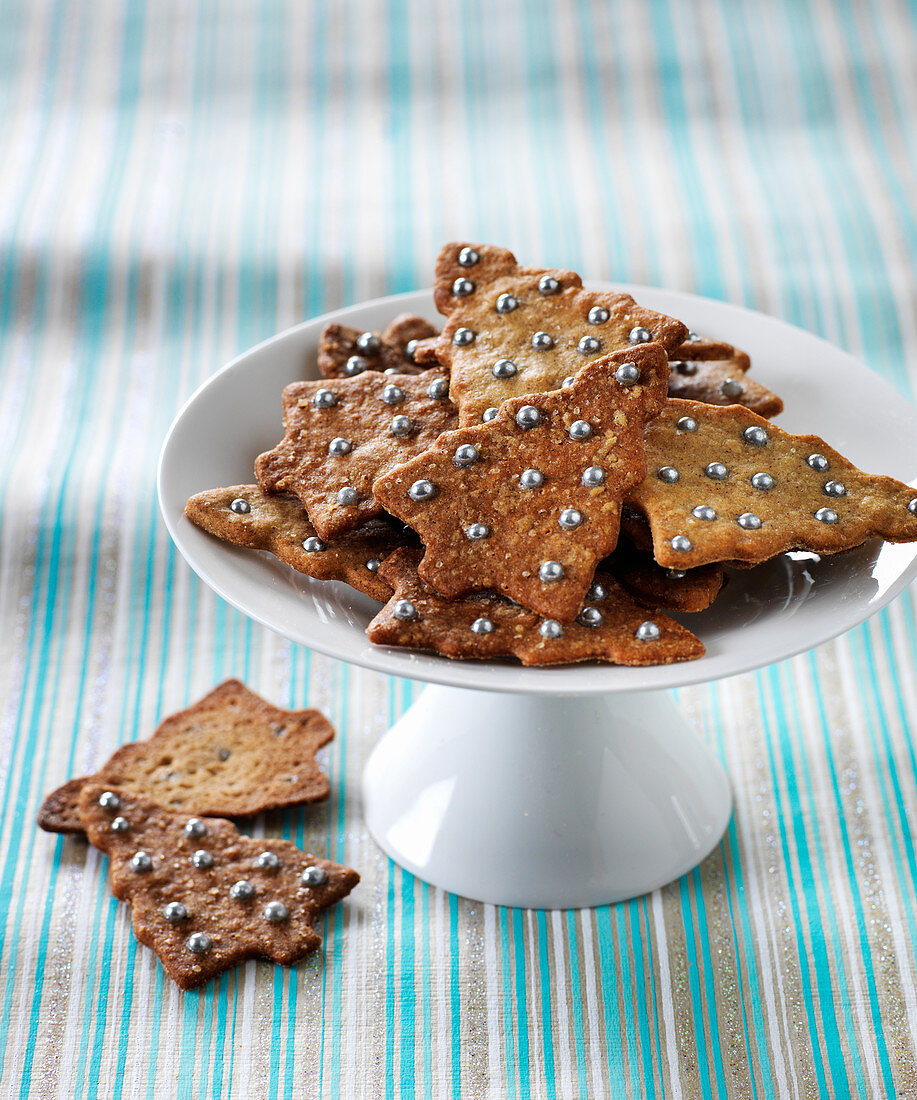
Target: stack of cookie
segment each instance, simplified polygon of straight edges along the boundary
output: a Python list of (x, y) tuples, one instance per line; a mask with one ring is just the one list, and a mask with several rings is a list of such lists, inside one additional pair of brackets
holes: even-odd
[(112, 893), (131, 906), (136, 939), (156, 952), (168, 974), (182, 989), (194, 989), (246, 959), (263, 958), (292, 966), (321, 943), (315, 924), (328, 908), (349, 894), (360, 878), (353, 869), (305, 853), (289, 841), (242, 836), (227, 817), (250, 817), (268, 810), (316, 802), (329, 797), (329, 781), (316, 765), (315, 752), (331, 740), (335, 730), (318, 710), (285, 711), (266, 702), (237, 681), (227, 681), (191, 707), (164, 720), (149, 740), (124, 745), (93, 775), (72, 779), (44, 799), (37, 822), (46, 831), (84, 836), (109, 858)]
[(318, 358), (323, 381), (293, 383), (283, 393), (285, 438), (256, 462), (257, 484), (203, 492), (188, 502), (187, 516), (213, 534), (242, 546), (268, 550), (308, 576), (342, 580), (386, 604), (366, 630), (375, 643), (430, 650), (458, 658), (513, 657), (528, 665), (548, 665), (590, 660), (642, 666), (696, 658), (705, 652), (699, 638), (663, 613), (707, 608), (723, 585), (723, 564), (754, 565), (793, 548), (832, 554), (878, 536), (894, 541), (917, 540), (917, 498), (911, 488), (890, 478), (865, 475), (816, 436), (792, 436), (768, 422), (783, 407), (780, 398), (748, 377), (749, 356), (727, 344), (697, 338), (681, 321), (641, 308), (629, 294), (587, 290), (575, 272), (524, 268), (503, 248), (456, 243), (443, 247), (435, 267), (435, 303), (446, 319), (441, 334), (421, 318), (399, 316), (380, 334), (327, 326)]

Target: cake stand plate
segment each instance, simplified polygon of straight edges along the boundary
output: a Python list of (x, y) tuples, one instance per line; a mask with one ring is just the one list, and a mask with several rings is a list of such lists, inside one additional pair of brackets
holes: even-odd
[[(736, 571), (712, 607), (699, 615), (678, 617), (704, 641), (708, 655), (694, 662), (642, 669), (587, 665), (537, 669), (500, 661), (466, 662), (370, 645), (362, 631), (379, 606), (344, 585), (301, 577), (269, 555), (239, 549), (209, 536), (183, 517), (186, 498), (207, 488), (253, 482), (253, 459), (282, 437), (280, 393), (288, 382), (317, 376), (315, 360), (320, 331), (330, 319), (362, 329), (379, 329), (402, 310), (437, 319), (429, 290), (357, 305), (297, 326), (244, 353), (201, 386), (176, 417), (162, 448), (158, 482), (160, 506), (174, 543), (200, 577), (233, 606), (291, 641), (357, 665), (432, 684), (378, 744), (365, 767), (363, 790), (366, 823), (378, 843), (403, 866), (440, 887), (480, 900), (523, 906), (567, 908), (606, 903), (641, 894), (685, 873), (714, 847), (728, 824), (731, 802), (728, 780), (716, 758), (691, 733), (667, 690), (740, 673), (798, 654), (862, 622), (898, 595), (917, 573), (917, 544), (891, 546), (877, 541), (829, 560), (809, 554), (785, 555), (750, 571)], [(697, 331), (735, 344), (750, 352), (756, 376), (786, 400), (781, 427), (818, 434), (867, 471), (917, 479), (917, 411), (886, 382), (850, 356), (808, 333), (746, 309), (670, 291), (629, 287), (642, 305), (679, 317)]]

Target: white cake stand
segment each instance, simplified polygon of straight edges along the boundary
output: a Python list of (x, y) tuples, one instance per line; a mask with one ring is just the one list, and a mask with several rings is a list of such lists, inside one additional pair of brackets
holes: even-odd
[[(797, 654), (860, 623), (900, 593), (917, 572), (917, 544), (893, 546), (874, 543), (824, 562), (812, 555), (787, 555), (752, 571), (737, 572), (710, 610), (683, 619), (708, 647), (705, 658), (685, 664), (639, 669), (585, 665), (554, 669), (526, 669), (509, 663), (452, 661), (433, 655), (373, 647), (362, 632), (378, 605), (344, 585), (305, 579), (271, 557), (225, 545), (193, 526), (182, 514), (186, 499), (199, 490), (253, 481), (253, 459), (282, 437), (280, 391), (290, 381), (314, 376), (319, 330), (332, 318), (362, 329), (380, 329), (399, 311), (410, 310), (437, 320), (429, 291), (364, 303), (292, 328), (235, 359), (198, 390), (179, 413), (164, 443), (159, 468), (159, 500), (171, 537), (192, 568), (222, 597), (247, 615), (295, 642), (343, 660), (431, 684), (371, 753), (363, 776), (364, 813), (372, 836), (393, 859), (432, 884), (481, 901), (529, 907), (569, 908), (608, 903), (644, 893), (687, 872), (717, 844), (730, 818), (729, 782), (718, 760), (693, 735), (670, 696), (670, 689), (744, 672)], [(751, 352), (755, 375), (786, 399), (783, 428), (820, 434), (864, 469), (908, 479), (917, 477), (917, 412), (892, 387), (849, 356), (805, 332), (744, 309), (675, 292), (631, 287), (641, 304), (679, 317), (696, 330), (734, 343)]]

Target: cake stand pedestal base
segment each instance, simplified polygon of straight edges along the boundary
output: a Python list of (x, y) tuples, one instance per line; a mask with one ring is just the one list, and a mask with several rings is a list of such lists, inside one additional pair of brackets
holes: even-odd
[(430, 685), (372, 752), (363, 775), (364, 812), (371, 835), (393, 860), (433, 885), (478, 901), (530, 908), (578, 908), (611, 903), (646, 893), (684, 874), (702, 860), (720, 840), (731, 816), (732, 800), (728, 778), (714, 755), (696, 739), (666, 692), (563, 696), (496, 693)]

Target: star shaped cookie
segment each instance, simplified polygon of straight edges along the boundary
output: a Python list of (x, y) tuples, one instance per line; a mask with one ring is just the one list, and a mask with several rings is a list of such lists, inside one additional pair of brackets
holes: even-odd
[(476, 423), (509, 398), (552, 391), (585, 366), (610, 353), (654, 340), (668, 352), (681, 344), (688, 332), (681, 322), (638, 306), (629, 294), (585, 289), (579, 276), (569, 271), (520, 267), (511, 251), (493, 246), (450, 243), (439, 252), (435, 275), (435, 303), (447, 319), (437, 346), (437, 356), (451, 375), (450, 396), (459, 408), (461, 425)]
[(664, 404), (668, 366), (663, 348), (653, 342), (616, 353), (582, 369), (570, 386), (549, 393), (508, 400), (488, 423), (445, 433), (426, 451), (378, 478), (372, 487), (375, 499), (419, 533), (426, 549), (419, 575), (443, 595), (454, 597), (474, 589), (494, 589), (537, 613), (565, 622), (576, 618), (598, 563), (617, 543), (622, 498), (644, 475), (643, 428)]
[(668, 610), (683, 613), (701, 612), (711, 605), (725, 583), (723, 566), (716, 563), (689, 570), (665, 569), (656, 563), (650, 550), (640, 550), (624, 533), (624, 521), (622, 516), (622, 534), (613, 553), (599, 565), (598, 571), (611, 574), (636, 602), (646, 608)]
[(378, 565), (396, 546), (416, 544), (416, 537), (396, 521), (372, 520), (354, 531), (327, 542), (318, 537), (299, 499), (284, 495), (265, 495), (257, 485), (239, 485), (202, 492), (190, 498), (184, 512), (193, 523), (224, 541), (247, 548), (268, 551), (300, 573), (317, 579), (341, 581), (380, 602), (386, 602), (392, 590), (378, 575)]
[(331, 540), (357, 528), (381, 514), (384, 508), (372, 495), (373, 480), (424, 450), (444, 432), (456, 425), (456, 410), (447, 396), (448, 383), (440, 373), (428, 372), (413, 376), (366, 371), (355, 377), (317, 382), (297, 382), (286, 387), (283, 396), (285, 437), (274, 449), (259, 456), (254, 469), (259, 486), (266, 494), (285, 493), (294, 495), (303, 503), (320, 539)]
[(575, 622), (565, 624), (541, 617), (492, 592), (481, 592), (454, 600), (443, 598), (417, 574), (420, 551), (401, 548), (383, 563), (382, 570), (396, 592), (368, 626), (367, 635), (374, 644), (429, 650), (458, 659), (489, 659), (514, 656), (525, 665), (561, 665), (593, 660), (620, 665), (652, 665), (692, 659), (703, 656), (704, 646), (691, 632), (657, 611), (650, 617), (609, 574), (597, 574)]
[(73, 779), (47, 796), (39, 811), (38, 824), (48, 832), (80, 833), (83, 829), (76, 809), (82, 788), (96, 782), (135, 792), (172, 810), (188, 813), (248, 817), (270, 809), (324, 800), (329, 794), (328, 779), (315, 762), (315, 752), (334, 738), (334, 728), (318, 710), (287, 711), (269, 704), (237, 680), (228, 680), (192, 706), (165, 719), (148, 740), (122, 745), (94, 775)]
[(353, 377), (367, 370), (405, 374), (416, 374), (436, 364), (435, 346), (438, 329), (423, 318), (415, 315), (404, 313), (395, 318), (382, 332), (363, 331), (334, 322), (327, 324), (321, 333), (318, 360), (319, 371), (325, 378)]
[(685, 343), (670, 354), (669, 396), (717, 405), (739, 404), (767, 418), (775, 416), (783, 410), (783, 400), (766, 387), (746, 375), (750, 367), (750, 359), (747, 354), (727, 343), (700, 338), (691, 333)]
[(241, 835), (228, 820), (170, 812), (156, 803), (130, 791), (93, 781), (84, 786), (79, 803), (80, 819), (90, 842), (110, 858), (109, 875), (113, 895), (131, 906), (134, 936), (158, 955), (168, 975), (184, 990), (195, 988), (249, 959), (262, 958), (290, 966), (319, 946), (321, 939), (314, 926), (325, 910), (351, 892), (360, 877), (350, 868), (306, 854), (289, 841), (254, 839)]
[(664, 567), (686, 569), (721, 561), (757, 563), (792, 549), (828, 554), (855, 547), (875, 536), (894, 542), (917, 540), (917, 490), (892, 478), (864, 473), (816, 435), (792, 435), (742, 406), (719, 407), (673, 398), (646, 430), (647, 476), (627, 498), (645, 514), (652, 531), (654, 559)]

